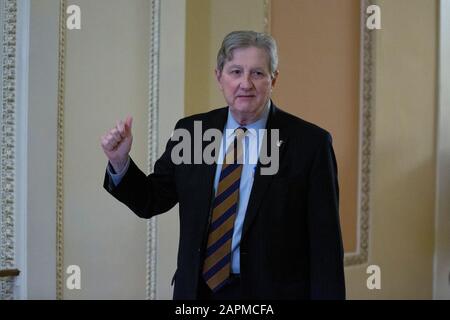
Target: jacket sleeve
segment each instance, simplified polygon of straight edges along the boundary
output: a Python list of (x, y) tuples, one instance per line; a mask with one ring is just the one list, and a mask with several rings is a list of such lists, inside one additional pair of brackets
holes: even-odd
[(308, 222), (310, 242), (310, 249), (311, 299), (345, 299), (345, 284), (343, 260), (343, 247), (340, 227), (339, 214), (339, 191), (336, 160), (332, 144), (332, 139), (330, 134), (326, 133), (321, 140), (313, 162), (310, 177), (308, 200)]
[(153, 216), (167, 211), (177, 204), (178, 199), (175, 181), (175, 166), (171, 159), (171, 152), (176, 142), (169, 140), (163, 154), (156, 162), (154, 166), (154, 172), (147, 176), (139, 169), (131, 158), (128, 170), (116, 187), (107, 171), (106, 171), (103, 186), (110, 194), (130, 208), (136, 215), (142, 218), (150, 218)]

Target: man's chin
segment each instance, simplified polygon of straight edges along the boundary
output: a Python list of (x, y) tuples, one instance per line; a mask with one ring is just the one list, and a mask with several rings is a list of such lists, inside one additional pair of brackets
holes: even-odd
[(247, 98), (239, 98), (234, 101), (235, 103), (234, 105), (236, 109), (242, 112), (252, 112), (258, 110), (257, 103), (254, 99), (255, 98), (250, 99), (252, 98), (247, 99)]
[(256, 112), (257, 108), (252, 105), (246, 104), (241, 104), (239, 103), (235, 105), (233, 109), (234, 109), (235, 112), (243, 113), (244, 114), (248, 114)]

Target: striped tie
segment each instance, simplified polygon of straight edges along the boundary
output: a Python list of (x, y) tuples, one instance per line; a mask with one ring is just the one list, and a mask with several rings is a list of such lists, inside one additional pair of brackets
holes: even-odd
[(218, 291), (227, 281), (230, 275), (231, 265), (231, 250), (234, 222), (237, 211), (238, 205), (239, 190), (243, 159), (243, 152), (242, 141), (245, 135), (247, 129), (241, 127), (235, 130), (236, 137), (228, 149), (225, 158), (221, 171), (220, 178), (213, 206), (211, 225), (210, 224), (206, 253), (203, 268), (203, 276), (207, 284), (213, 292)]

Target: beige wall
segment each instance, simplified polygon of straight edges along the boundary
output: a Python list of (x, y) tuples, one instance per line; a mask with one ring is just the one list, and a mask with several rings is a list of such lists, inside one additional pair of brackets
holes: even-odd
[[(280, 72), (273, 96), (275, 103), (284, 110), (324, 128), (331, 133), (338, 166), (340, 191), (340, 215), (345, 252), (355, 252), (357, 248), (357, 209), (358, 169), (359, 122), (360, 32), (360, 0), (350, 0), (332, 1), (326, 0), (304, 0), (300, 1), (273, 1), (271, 7), (271, 32), (277, 41), (279, 50)], [(340, 30), (337, 37), (335, 30)]]
[[(134, 140), (131, 155), (142, 170), (147, 173), (148, 133), (148, 59), (150, 16), (149, 2), (145, 0), (122, 1), (100, 0), (94, 1), (80, 0), (71, 2), (80, 6), (82, 15), (82, 30), (67, 31), (64, 128), (65, 132), (64, 159), (64, 268), (73, 264), (81, 266), (81, 290), (64, 290), (64, 299), (144, 299), (146, 295), (146, 220), (139, 219), (127, 208), (115, 200), (103, 190), (102, 185), (106, 159), (100, 147), (100, 136), (118, 120), (132, 114)], [(56, 295), (56, 155), (58, 31), (59, 0), (32, 1), (31, 24), (30, 67), (29, 155), (28, 226), (28, 297), (54, 299)], [(161, 46), (159, 92), (158, 152), (161, 153), (175, 123), (184, 113), (184, 49), (185, 8), (179, 0), (162, 1), (160, 30), (161, 34)], [(158, 299), (172, 299), (170, 280), (176, 267), (176, 253), (178, 241), (178, 226), (177, 207), (157, 219), (158, 234), (155, 279)]]
[(435, 268), (434, 291), (434, 298), (439, 299), (450, 299), (450, 2), (446, 0), (440, 1), (440, 56), (439, 73), (439, 98), (437, 150), (438, 155), (436, 176), (437, 176), (437, 198), (435, 229), (436, 227), (435, 244)]
[(218, 88), (214, 74), (217, 52), (225, 35), (231, 31), (240, 30), (249, 30), (264, 31), (264, 0), (200, 0), (200, 1), (187, 1), (186, 31), (190, 33), (186, 36), (186, 87), (185, 111), (186, 115), (203, 112), (227, 105), (221, 92)]
[(133, 129), (134, 138), (131, 156), (142, 169), (146, 171), (147, 159), (147, 109), (148, 89), (149, 5), (147, 0), (124, 1), (120, 0), (79, 0), (70, 2), (80, 6), (82, 14), (82, 30), (67, 31), (65, 123), (64, 168), (64, 262), (66, 267), (73, 264), (81, 266), (82, 290), (64, 290), (64, 299), (127, 298), (145, 299), (146, 257), (146, 222), (138, 218), (126, 207), (111, 197), (102, 187), (107, 160), (100, 147), (100, 136), (114, 125), (117, 119), (123, 119), (128, 115), (134, 116)]
[(56, 152), (57, 108), (58, 29), (58, 23), (59, 9), (54, 0), (44, 0), (40, 1), (31, 1), (30, 16), (29, 82), (28, 139), (28, 147), (27, 234), (27, 274), (28, 299), (54, 299), (56, 295), (56, 183)]
[(354, 299), (428, 299), (432, 298), (435, 179), (435, 171), (436, 89), (436, 54), (437, 14), (436, 1), (407, 0), (379, 1), (382, 11), (382, 30), (376, 31), (376, 83), (373, 151), (372, 166), (371, 217), (369, 264), (380, 265), (382, 278), (382, 289), (370, 291), (366, 287), (366, 266), (347, 268), (346, 275), (348, 290), (348, 297)]
[(211, 63), (210, 58), (210, 50), (211, 32), (210, 28), (211, 14), (211, 0), (197, 0), (186, 2), (186, 33), (185, 37), (186, 45), (185, 100), (185, 114), (189, 115), (203, 112), (209, 108), (209, 94), (210, 78), (212, 71), (210, 67)]
[[(160, 47), (160, 83), (158, 125), (159, 155), (164, 151), (166, 144), (177, 121), (183, 117), (185, 100), (184, 90), (185, 86), (185, 36), (186, 20), (185, 16), (186, 0), (165, 0), (161, 2)], [(176, 263), (179, 235), (178, 204), (168, 212), (157, 217), (157, 242), (156, 281), (157, 299), (172, 299), (173, 288), (170, 283), (176, 268)]]

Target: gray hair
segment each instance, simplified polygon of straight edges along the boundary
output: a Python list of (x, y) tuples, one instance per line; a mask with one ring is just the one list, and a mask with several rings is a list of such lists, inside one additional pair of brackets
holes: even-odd
[(277, 45), (275, 39), (268, 34), (251, 31), (234, 31), (226, 35), (218, 52), (217, 57), (217, 70), (222, 71), (226, 62), (233, 59), (233, 50), (240, 48), (256, 47), (263, 49), (267, 52), (269, 59), (269, 67), (272, 78), (274, 77), (278, 67), (278, 60)]

